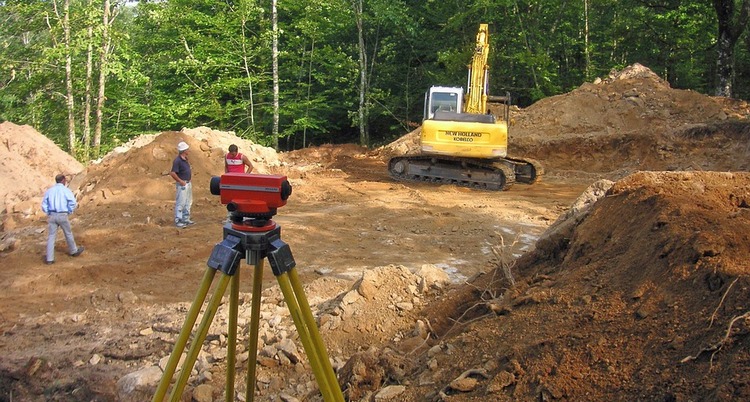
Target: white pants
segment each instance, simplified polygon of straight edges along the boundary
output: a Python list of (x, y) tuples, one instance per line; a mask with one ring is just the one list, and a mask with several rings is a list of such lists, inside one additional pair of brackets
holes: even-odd
[(184, 187), (178, 183), (175, 183), (176, 187), (176, 196), (174, 210), (175, 223), (181, 223), (179, 222), (187, 223), (190, 219), (190, 211), (193, 199), (192, 194), (192, 183), (188, 181)]

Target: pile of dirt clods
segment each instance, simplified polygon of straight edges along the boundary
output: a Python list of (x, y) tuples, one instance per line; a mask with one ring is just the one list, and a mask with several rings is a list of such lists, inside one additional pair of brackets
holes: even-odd
[[(492, 401), (609, 400), (750, 400), (750, 228), (750, 173), (639, 172), (614, 183), (601, 199), (553, 226), (533, 251), (512, 264), (502, 264), (493, 272), (479, 277), (450, 296), (430, 305), (424, 315), (434, 331), (432, 338), (412, 354), (409, 383), (399, 400)], [(368, 385), (362, 382), (356, 391), (359, 396)]]

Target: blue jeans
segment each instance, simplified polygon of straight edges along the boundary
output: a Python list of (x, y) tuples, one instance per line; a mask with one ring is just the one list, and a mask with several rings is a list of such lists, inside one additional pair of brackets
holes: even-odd
[(176, 195), (174, 211), (175, 223), (186, 222), (190, 221), (190, 211), (193, 199), (192, 194), (192, 183), (188, 181), (184, 187), (178, 183), (175, 183), (176, 187)]
[(75, 253), (78, 249), (74, 239), (68, 218), (68, 213), (50, 213), (48, 217), (48, 236), (46, 254), (46, 261), (54, 261), (54, 251), (58, 226), (62, 230), (69, 250), (69, 254)]

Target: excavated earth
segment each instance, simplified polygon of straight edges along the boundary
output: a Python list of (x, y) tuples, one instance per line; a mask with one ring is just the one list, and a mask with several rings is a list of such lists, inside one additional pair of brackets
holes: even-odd
[[(750, 400), (750, 108), (746, 102), (673, 89), (644, 66), (634, 65), (605, 78), (512, 112), (510, 153), (543, 162), (546, 174), (540, 182), (497, 192), (389, 180), (385, 166), (389, 156), (416, 152), (418, 129), (379, 149), (334, 144), (281, 154), (230, 134), (203, 127), (141, 136), (87, 166), (79, 164), (31, 127), (0, 122), (0, 193), (3, 210), (0, 249), (0, 401), (151, 401), (185, 319), (209, 269), (206, 264), (214, 245), (221, 241), (226, 209), (209, 191), (209, 178), (222, 173), (222, 155), (233, 142), (253, 160), (257, 173), (286, 175), (293, 187), (292, 195), (274, 218), (292, 251), (298, 275), (344, 395), (348, 401), (731, 400)], [(259, 401), (323, 401), (286, 302), (270, 269), (254, 278), (252, 266), (243, 262), (240, 267), (236, 354), (227, 349), (231, 294), (225, 293), (179, 400), (225, 400), (227, 359), (236, 356), (235, 400), (245, 400), (252, 282), (262, 283), (255, 397)], [(87, 249), (79, 258), (68, 257), (59, 235), (54, 265), (45, 265), (46, 219), (38, 208), (42, 193), (57, 172), (69, 173), (80, 207), (71, 218), (76, 241)], [(179, 230), (172, 223), (174, 185), (167, 175), (179, 140), (190, 144), (194, 179), (193, 226)]]

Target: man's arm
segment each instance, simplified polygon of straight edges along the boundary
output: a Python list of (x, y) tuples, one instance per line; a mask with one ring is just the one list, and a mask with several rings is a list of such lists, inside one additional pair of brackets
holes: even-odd
[(75, 210), (77, 206), (77, 202), (75, 196), (72, 192), (73, 191), (68, 190), (66, 193), (67, 204), (69, 213), (73, 213)]
[(246, 155), (243, 154), (242, 157), (243, 162), (247, 167), (246, 173), (250, 173), (252, 172), (254, 168), (250, 161), (249, 160)]
[(43, 197), (41, 206), (42, 210), (45, 214), (48, 214), (49, 208), (49, 191), (47, 191)]
[(179, 178), (179, 177), (176, 172), (172, 171), (169, 174), (176, 182), (184, 186), (186, 185), (186, 182)]

